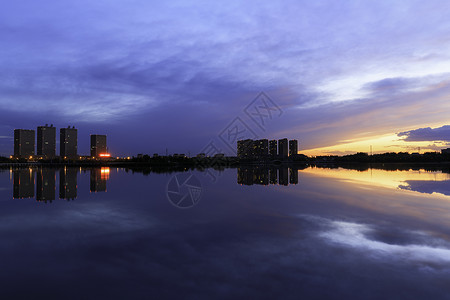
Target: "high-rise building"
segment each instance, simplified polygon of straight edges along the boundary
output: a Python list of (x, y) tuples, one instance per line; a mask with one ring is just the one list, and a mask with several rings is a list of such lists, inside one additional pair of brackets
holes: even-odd
[(253, 156), (259, 158), (266, 158), (268, 155), (268, 140), (266, 139), (259, 139), (261, 140), (257, 140), (253, 141)]
[(106, 135), (91, 135), (91, 156), (94, 157), (100, 157), (102, 154), (105, 155), (107, 154), (107, 150)]
[(277, 156), (277, 140), (270, 140), (269, 143), (269, 154), (272, 158)]
[(288, 139), (286, 138), (282, 139), (279, 139), (278, 142), (278, 154), (280, 158), (287, 158), (288, 156)]
[(17, 158), (29, 158), (30, 156), (34, 156), (35, 152), (35, 131), (33, 130), (21, 129), (15, 129), (14, 132), (14, 156)]
[(254, 154), (253, 153), (253, 140), (249, 139), (245, 139), (247, 140), (239, 140), (237, 143), (237, 154), (238, 158), (252, 158)]
[(298, 154), (298, 141), (296, 140), (289, 140), (289, 155), (290, 157), (295, 156)]
[(52, 125), (48, 126), (47, 123), (45, 126), (41, 126), (37, 127), (37, 150), (36, 154), (45, 158), (54, 158), (56, 155), (56, 128)]
[(77, 129), (75, 129), (75, 127), (70, 128), (70, 126), (67, 128), (61, 128), (60, 131), (60, 156), (63, 158), (75, 158), (78, 156), (77, 153)]

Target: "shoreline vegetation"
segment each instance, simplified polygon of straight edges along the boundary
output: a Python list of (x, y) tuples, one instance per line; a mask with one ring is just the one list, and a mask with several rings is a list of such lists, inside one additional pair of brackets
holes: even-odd
[(397, 153), (389, 153), (369, 155), (364, 153), (342, 156), (324, 156), (308, 157), (301, 154), (283, 159), (262, 158), (244, 159), (223, 156), (217, 157), (193, 157), (189, 158), (184, 156), (157, 156), (151, 157), (147, 155), (122, 159), (65, 160), (61, 159), (46, 160), (42, 159), (34, 161), (11, 159), (0, 156), (0, 168), (21, 167), (83, 167), (87, 168), (98, 167), (118, 167), (140, 172), (169, 172), (195, 170), (202, 170), (210, 168), (217, 170), (223, 170), (227, 168), (252, 167), (266, 167), (289, 166), (300, 170), (308, 167), (331, 168), (342, 168), (363, 171), (370, 169), (399, 170), (423, 169), (428, 171), (442, 171), (450, 174), (450, 154), (444, 153), (433, 152), (421, 154)]

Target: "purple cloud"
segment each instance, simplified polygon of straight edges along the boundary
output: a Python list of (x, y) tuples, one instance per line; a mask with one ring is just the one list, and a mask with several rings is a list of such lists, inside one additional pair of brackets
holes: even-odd
[(398, 133), (397, 135), (404, 138), (404, 140), (409, 142), (416, 141), (450, 141), (450, 125), (445, 125), (438, 128), (430, 128), (430, 127), (407, 131)]
[[(168, 3), (138, 0), (131, 4), (125, 1), (108, 2), (102, 1), (70, 0), (60, 4), (45, 0), (38, 2), (21, 0), (7, 4), (0, 14), (0, 61), (2, 68), (0, 76), (0, 136), (11, 136), (13, 128), (32, 128), (48, 122), (63, 127), (70, 124), (86, 130), (83, 134), (109, 131), (111, 148), (117, 149), (117, 154), (129, 154), (139, 152), (157, 152), (166, 146), (179, 152), (196, 151), (213, 138), (261, 91), (267, 92), (285, 112), (282, 120), (268, 128), (265, 134), (269, 137), (289, 136), (303, 140), (305, 146), (329, 145), (365, 132), (420, 126), (436, 120), (436, 113), (423, 114), (424, 102), (429, 102), (448, 115), (448, 109), (436, 93), (447, 89), (450, 24), (447, 14), (450, 3), (414, 1), (403, 3), (366, 2), (363, 6), (357, 1), (336, 2), (286, 1), (282, 3), (232, 0), (225, 5), (204, 1), (172, 1)], [(0, 155), (10, 155), (12, 150), (10, 142), (2, 139), (0, 143)], [(131, 138), (130, 132), (146, 132), (146, 139)]]

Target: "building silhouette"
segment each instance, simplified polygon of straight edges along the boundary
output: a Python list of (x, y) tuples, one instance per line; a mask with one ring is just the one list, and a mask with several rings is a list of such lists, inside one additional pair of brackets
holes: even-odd
[(261, 140), (257, 140), (253, 141), (253, 157), (258, 158), (267, 158), (268, 154), (268, 140), (266, 139), (259, 139)]
[(289, 140), (289, 156), (292, 157), (297, 155), (298, 153), (298, 141), (296, 140)]
[(277, 149), (277, 140), (270, 140), (269, 143), (269, 156), (273, 158), (277, 157), (278, 154)]
[(61, 128), (60, 131), (60, 156), (63, 158), (77, 158), (77, 129), (75, 129), (75, 127), (70, 128), (70, 126), (67, 128)]
[(54, 158), (56, 155), (56, 129), (53, 125), (49, 126), (46, 124), (45, 126), (41, 126), (37, 127), (37, 149), (36, 154), (45, 158)]
[(59, 174), (60, 181), (59, 188), (59, 198), (62, 199), (73, 200), (77, 198), (77, 178), (78, 170), (75, 168), (69, 168), (65, 167), (64, 169), (60, 169)]
[(282, 139), (279, 139), (278, 142), (278, 154), (280, 158), (287, 158), (288, 156), (288, 139), (286, 138)]
[(22, 129), (15, 129), (14, 132), (14, 156), (17, 158), (28, 158), (35, 155), (35, 132), (34, 130)]
[(251, 139), (247, 139), (245, 140), (241, 140), (237, 141), (237, 154), (238, 158), (249, 159), (249, 158), (253, 158), (254, 154), (253, 149), (254, 151), (253, 144), (253, 140)]
[(45, 168), (41, 168), (36, 171), (36, 200), (46, 202), (55, 200), (56, 185), (55, 182), (56, 181), (55, 174), (55, 169)]
[(92, 157), (100, 157), (100, 154), (107, 154), (107, 150), (106, 135), (91, 135), (91, 149), (90, 147)]
[(254, 140), (250, 139), (242, 140), (237, 141), (237, 157), (241, 159), (268, 159), (266, 158), (275, 159), (286, 159), (289, 157), (294, 157), (298, 155), (298, 140), (289, 140), (286, 138), (283, 139), (275, 140), (262, 139), (258, 140)]
[(19, 169), (13, 170), (13, 199), (29, 198), (33, 198), (34, 196), (35, 179), (33, 170), (31, 169)]

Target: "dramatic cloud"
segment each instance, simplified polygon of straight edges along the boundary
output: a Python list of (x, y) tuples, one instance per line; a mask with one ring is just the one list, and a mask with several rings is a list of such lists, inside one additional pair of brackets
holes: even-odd
[(405, 141), (450, 141), (450, 125), (446, 125), (438, 128), (430, 128), (430, 127), (407, 131), (398, 133), (398, 137), (403, 137)]
[[(266, 91), (286, 113), (280, 121), (261, 133), (275, 137), (284, 133), (302, 139), (308, 147), (333, 144), (369, 132), (376, 134), (426, 126), (442, 120), (441, 114), (448, 114), (449, 106), (436, 99), (436, 92), (446, 90), (450, 71), (450, 22), (447, 15), (450, 5), (439, 1), (410, 1), (406, 2), (368, 1), (363, 5), (358, 1), (335, 2), (287, 1), (283, 3), (233, 0), (225, 5), (203, 1), (173, 1), (166, 3), (155, 1), (66, 1), (62, 3), (46, 0), (37, 2), (22, 0), (8, 4), (0, 13), (0, 62), (2, 66), (0, 77), (0, 135), (9, 136), (12, 128), (32, 128), (49, 122), (61, 127), (71, 124), (97, 132), (107, 128), (117, 134), (109, 139), (117, 154), (124, 154), (138, 146), (149, 152), (158, 150), (169, 134), (174, 142), (165, 145), (179, 151), (196, 150), (215, 136), (261, 91)], [(129, 132), (149, 131), (148, 141), (129, 141)], [(432, 101), (434, 110), (428, 114), (421, 113), (419, 107)], [(10, 144), (0, 141), (0, 154), (10, 154)], [(186, 145), (185, 134), (193, 138)], [(384, 125), (395, 123), (395, 130)], [(366, 123), (360, 127), (356, 119)]]

